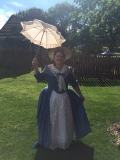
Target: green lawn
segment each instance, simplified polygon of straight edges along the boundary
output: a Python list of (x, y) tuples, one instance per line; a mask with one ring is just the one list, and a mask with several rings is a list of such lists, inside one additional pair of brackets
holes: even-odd
[[(115, 137), (106, 130), (111, 124), (115, 122), (120, 121), (120, 86), (104, 87), (99, 87), (95, 86), (89, 87), (81, 86), (81, 89), (86, 99), (84, 103), (87, 114), (91, 125), (92, 131), (89, 135), (82, 139), (81, 140), (81, 147), (77, 144), (73, 144), (70, 149), (65, 150), (67, 151), (59, 150), (51, 151), (47, 149), (41, 148), (37, 151), (38, 150), (32, 150), (31, 147), (37, 139), (36, 114), (36, 110), (37, 102), (39, 94), (42, 89), (46, 84), (41, 83), (37, 83), (33, 76), (33, 72), (27, 73), (23, 75), (11, 78), (1, 78), (0, 83), (0, 160), (60, 160), (90, 160), (90, 158), (83, 158), (85, 154), (89, 156), (89, 148), (94, 149), (94, 160), (120, 160), (120, 148), (114, 144)], [(85, 153), (82, 158), (78, 158), (84, 151)]]

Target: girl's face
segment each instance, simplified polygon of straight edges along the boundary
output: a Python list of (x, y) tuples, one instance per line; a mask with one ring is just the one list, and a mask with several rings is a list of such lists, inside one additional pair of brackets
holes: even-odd
[(59, 51), (55, 54), (54, 59), (54, 61), (57, 66), (57, 64), (60, 65), (64, 64), (65, 57), (63, 53)]

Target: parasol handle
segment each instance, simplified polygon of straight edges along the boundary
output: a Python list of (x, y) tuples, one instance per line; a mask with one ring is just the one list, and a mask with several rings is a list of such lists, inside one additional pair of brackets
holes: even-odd
[[(39, 59), (39, 49), (41, 54), (41, 47), (39, 45), (37, 52), (35, 56), (35, 58)], [(31, 71), (35, 70), (34, 69), (34, 66), (32, 64)]]
[[(32, 72), (34, 70), (34, 66), (32, 64), (31, 69)], [(34, 58), (37, 58), (38, 60), (38, 54), (36, 54)]]
[[(44, 28), (43, 32), (39, 45), (37, 52), (35, 56), (35, 58), (37, 58), (38, 60), (39, 51), (39, 49), (41, 54), (41, 46), (40, 48), (42, 40), (45, 30)], [(34, 67), (32, 64), (31, 71), (33, 71)]]

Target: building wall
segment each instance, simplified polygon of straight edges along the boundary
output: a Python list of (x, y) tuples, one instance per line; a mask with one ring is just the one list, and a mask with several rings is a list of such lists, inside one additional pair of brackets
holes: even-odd
[(6, 23), (2, 28), (0, 31), (0, 39), (3, 39), (8, 37), (9, 38), (23, 38), (23, 35), (19, 32), (22, 30), (22, 26), (21, 26), (20, 22), (15, 15), (12, 15)]

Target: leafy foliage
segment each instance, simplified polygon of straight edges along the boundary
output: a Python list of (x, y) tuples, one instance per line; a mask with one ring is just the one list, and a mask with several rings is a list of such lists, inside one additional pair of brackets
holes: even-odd
[[(93, 46), (97, 46), (97, 50), (100, 50), (100, 48), (105, 46), (109, 48), (111, 51), (115, 51), (115, 49), (119, 46), (120, 38), (120, 26), (119, 22), (120, 16), (119, 9), (120, 11), (120, 4), (119, 0), (111, 1), (113, 0), (101, 0), (103, 1), (95, 0), (88, 0), (90, 1), (84, 0), (75, 0), (76, 3), (80, 5), (79, 6), (78, 15), (82, 15), (80, 16), (78, 16), (82, 19), (81, 23), (82, 22), (83, 29), (81, 33), (79, 38), (81, 37), (82, 33), (85, 33), (86, 31), (85, 26), (87, 26), (89, 27), (89, 31), (87, 35), (90, 41), (90, 45)], [(83, 43), (83, 46), (87, 46), (88, 43)], [(96, 47), (94, 47), (94, 52), (96, 49)]]
[(34, 7), (29, 9), (28, 9), (24, 11), (19, 11), (16, 15), (19, 19), (21, 21), (31, 21), (35, 19), (40, 19), (44, 21), (45, 21), (45, 14), (46, 12), (41, 9)]
[(74, 39), (75, 35), (74, 34), (75, 25), (71, 18), (71, 14), (77, 9), (77, 7), (66, 2), (62, 2), (64, 3), (59, 3), (57, 4), (53, 7), (49, 8), (47, 13), (46, 14), (46, 22), (56, 26), (63, 36), (64, 38), (65, 36), (66, 41), (64, 45), (69, 46), (71, 48), (73, 48), (76, 42)]

